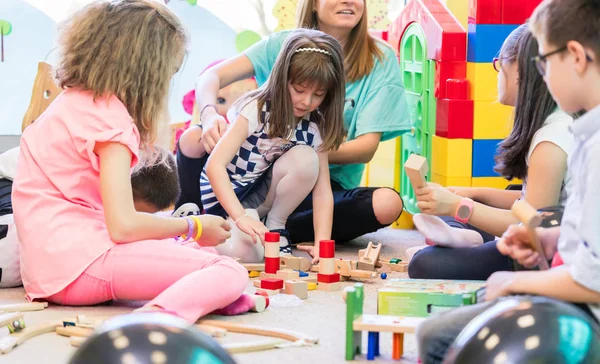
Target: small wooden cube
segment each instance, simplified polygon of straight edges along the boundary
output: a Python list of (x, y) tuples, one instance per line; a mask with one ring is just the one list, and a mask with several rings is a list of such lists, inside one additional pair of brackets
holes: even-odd
[(328, 291), (326, 292), (338, 291), (341, 289), (340, 284), (340, 282), (330, 283), (320, 283), (322, 282), (318, 283), (317, 288), (319, 290)]
[(272, 274), (264, 272), (260, 272), (260, 280), (267, 279), (278, 279), (277, 275), (276, 274)]
[(298, 280), (287, 280), (285, 283), (285, 293), (288, 294), (292, 294), (297, 296), (301, 299), (307, 299), (308, 297), (308, 283), (304, 281)]
[(262, 279), (260, 288), (263, 289), (276, 290), (283, 289), (284, 285), (284, 281), (281, 279), (272, 279), (266, 278), (268, 279)]
[(291, 269), (282, 269), (277, 272), (277, 278), (284, 280), (284, 281), (298, 279), (299, 277), (299, 272)]

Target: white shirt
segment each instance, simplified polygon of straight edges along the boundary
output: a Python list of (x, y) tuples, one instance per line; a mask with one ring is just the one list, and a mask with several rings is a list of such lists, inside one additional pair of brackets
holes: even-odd
[[(551, 142), (563, 150), (568, 158), (572, 154), (574, 146), (574, 138), (570, 128), (573, 123), (573, 118), (562, 110), (558, 109), (547, 117), (543, 125), (533, 136), (526, 159), (527, 166), (529, 166), (529, 160), (533, 152), (538, 145), (543, 142)], [(558, 204), (565, 205), (568, 195), (571, 190), (570, 174), (566, 173), (560, 193)], [(526, 178), (523, 182), (522, 194), (525, 195), (527, 184)]]
[[(598, 167), (600, 162), (600, 107), (599, 105), (574, 122), (571, 128), (575, 141), (574, 150), (569, 160), (569, 173), (572, 179), (572, 189), (567, 200), (561, 226), (558, 250), (573, 279), (579, 284), (593, 291), (600, 292), (600, 171)], [(589, 304), (591, 309), (597, 318), (600, 318), (600, 304)]]
[(9, 150), (1, 154), (0, 155), (0, 178), (4, 178), (13, 181), (16, 173), (17, 163), (18, 158), (20, 149), (18, 146), (14, 148)]

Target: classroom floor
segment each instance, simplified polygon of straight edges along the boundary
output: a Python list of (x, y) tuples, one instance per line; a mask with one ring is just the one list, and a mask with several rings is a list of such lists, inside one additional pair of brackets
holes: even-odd
[[(242, 364), (258, 363), (262, 364), (269, 363), (303, 364), (310, 363), (344, 363), (345, 343), (345, 303), (338, 292), (309, 291), (309, 299), (301, 301), (299, 305), (291, 306), (283, 300), (288, 296), (281, 295), (280, 299), (274, 298), (270, 307), (262, 313), (252, 313), (234, 317), (224, 317), (212, 316), (207, 318), (214, 319), (227, 320), (270, 328), (278, 328), (292, 330), (319, 338), (319, 345), (312, 347), (295, 347), (234, 355), (236, 362)], [(46, 334), (30, 340), (6, 355), (0, 355), (0, 364), (42, 363), (47, 364), (66, 363), (76, 348), (71, 347), (67, 338), (52, 334)], [(366, 247), (369, 241), (385, 243), (380, 254), (383, 258), (397, 257), (404, 258), (404, 252), (409, 247), (423, 244), (424, 238), (417, 231), (386, 228), (355, 240), (345, 246), (337, 245), (335, 257), (352, 259), (356, 259), (358, 250)], [(25, 320), (29, 326), (80, 314), (90, 317), (115, 315), (129, 312), (136, 307), (135, 303), (82, 308), (51, 306), (43, 311), (25, 313)], [(368, 313), (376, 313), (376, 290), (386, 282), (378, 278), (365, 284), (366, 297), (364, 311)], [(0, 289), (0, 304), (7, 303), (25, 302), (23, 288)], [(377, 363), (392, 362), (391, 353), (391, 334), (381, 334), (381, 357), (368, 363)], [(417, 363), (416, 347), (413, 335), (407, 335), (404, 356), (398, 363)], [(241, 342), (264, 341), (264, 338), (238, 334), (229, 334), (224, 338), (218, 340), (224, 343), (231, 342)], [(405, 273), (390, 273), (387, 278), (407, 277)], [(6, 329), (0, 329), (0, 338), (8, 333)], [(366, 333), (363, 337), (363, 348), (366, 353)], [(364, 354), (356, 362), (367, 362)], [(342, 287), (352, 284), (351, 282), (342, 282)], [(248, 292), (255, 291), (250, 282)]]

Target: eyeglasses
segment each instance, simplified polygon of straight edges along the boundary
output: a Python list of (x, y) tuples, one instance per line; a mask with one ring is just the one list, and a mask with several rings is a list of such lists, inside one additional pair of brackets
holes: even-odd
[(497, 57), (493, 58), (493, 65), (494, 69), (496, 72), (500, 72), (502, 64), (502, 61), (513, 59), (513, 57)]
[(567, 46), (563, 47), (543, 55), (539, 55), (531, 58), (531, 61), (535, 62), (536, 66), (537, 69), (541, 76), (545, 76), (546, 72), (547, 58), (553, 55), (558, 54), (567, 50)]

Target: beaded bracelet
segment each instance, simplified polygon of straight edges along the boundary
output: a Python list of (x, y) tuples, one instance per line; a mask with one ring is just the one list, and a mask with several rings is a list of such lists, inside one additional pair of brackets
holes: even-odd
[(197, 216), (191, 216), (192, 219), (196, 222), (196, 226), (197, 230), (194, 240), (197, 241), (199, 240), (202, 234), (203, 230), (202, 223), (199, 217)]

